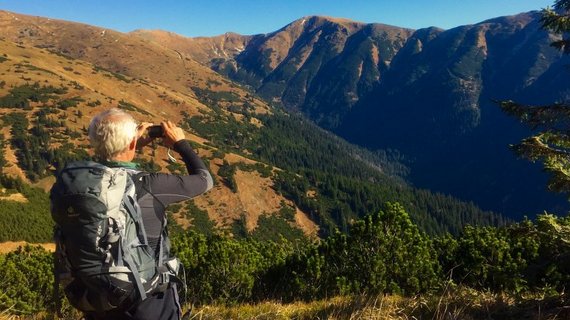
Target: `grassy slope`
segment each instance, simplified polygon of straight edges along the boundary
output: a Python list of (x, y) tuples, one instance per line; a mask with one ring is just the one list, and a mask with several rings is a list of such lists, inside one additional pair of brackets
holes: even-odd
[[(278, 320), (284, 320), (293, 319), (298, 320), (321, 319), (338, 320), (347, 319), (390, 320), (429, 319), (434, 320), (476, 320), (483, 319), (506, 320), (518, 319), (523, 320), (551, 320), (568, 319), (570, 315), (570, 309), (567, 305), (567, 301), (556, 297), (549, 297), (540, 294), (519, 298), (503, 294), (492, 294), (464, 288), (455, 288), (440, 296), (403, 297), (394, 295), (345, 297), (336, 297), (324, 300), (309, 302), (299, 302), (288, 304), (283, 304), (279, 302), (265, 302), (257, 304), (246, 304), (230, 306), (210, 305), (195, 307), (188, 305), (183, 306), (184, 315), (189, 315), (188, 319), (215, 320), (235, 319)], [(29, 317), (12, 315), (8, 310), (0, 311), (0, 320), (18, 320), (29, 319)], [(54, 315), (48, 312), (43, 312), (33, 316), (37, 320), (53, 319)], [(79, 319), (81, 315), (77, 312), (75, 318)]]
[(542, 295), (531, 296), (520, 298), (502, 294), (493, 294), (462, 288), (456, 288), (441, 295), (413, 297), (408, 298), (388, 295), (368, 297), (363, 296), (353, 297), (337, 297), (319, 301), (307, 302), (298, 302), (291, 304), (282, 304), (278, 302), (266, 302), (254, 305), (222, 306), (203, 306), (192, 309), (191, 306), (185, 306), (185, 311), (190, 313), (193, 319), (213, 320), (230, 319), (284, 320), (289, 319), (339, 319), (400, 320), (418, 319), (449, 320), (453, 319), (470, 320), (488, 319), (503, 320), (519, 319), (524, 320), (543, 320), (568, 319), (570, 312), (566, 302), (558, 297), (546, 297)]
[[(68, 114), (65, 125), (73, 131), (80, 131), (87, 126), (91, 116), (110, 106), (117, 106), (122, 99), (140, 109), (140, 112), (132, 112), (137, 120), (154, 122), (164, 119), (182, 120), (181, 110), (192, 116), (209, 109), (197, 100), (189, 93), (178, 92), (155, 83), (150, 83), (144, 80), (127, 77), (102, 69), (84, 61), (50, 53), (47, 49), (43, 49), (15, 44), (5, 40), (0, 40), (0, 51), (7, 60), (0, 64), (0, 73), (6, 84), (0, 90), (0, 96), (6, 96), (13, 87), (39, 82), (42, 86), (65, 87), (68, 91), (46, 105), (55, 104), (57, 99), (61, 100), (77, 97), (84, 99), (76, 108), (70, 108), (59, 115)], [(217, 184), (216, 188), (210, 192), (202, 203), (203, 209), (207, 210), (211, 218), (221, 226), (230, 224), (244, 212), (252, 212), (251, 224), (255, 224), (261, 212), (270, 213), (279, 211), (281, 201), (294, 205), (276, 193), (267, 193), (254, 203), (247, 201), (261, 190), (242, 187), (240, 193), (235, 194), (222, 184)], [(217, 172), (222, 160), (212, 155), (216, 148), (203, 145), (208, 141), (187, 131), (187, 137), (195, 143), (198, 151), (202, 156), (211, 157), (210, 163), (213, 173)], [(20, 167), (11, 147), (7, 144), (6, 153), (9, 164), (3, 171), (12, 176), (17, 176), (29, 182)], [(271, 190), (272, 182), (268, 179), (263, 179), (255, 172), (239, 172), (239, 180)], [(165, 170), (168, 164), (165, 148), (157, 148), (156, 153), (157, 164)], [(223, 156), (233, 163), (254, 163), (256, 162), (235, 154), (229, 153)], [(222, 78), (215, 78), (211, 90), (231, 90)], [(48, 191), (53, 181), (53, 177), (47, 177), (34, 184)], [(255, 112), (268, 113), (270, 108), (259, 100), (254, 100)], [(88, 143), (85, 137), (68, 140), (83, 148), (88, 148)], [(32, 103), (33, 109), (26, 112), (30, 121), (32, 113), (44, 107), (41, 103)], [(0, 107), (0, 116), (20, 110)], [(303, 228), (314, 235), (315, 226), (309, 223)], [(2, 130), (7, 141), (10, 137), (10, 128), (5, 126)], [(231, 208), (236, 208), (233, 213), (219, 209), (221, 204)], [(307, 221), (302, 212), (298, 209), (299, 220)], [(91, 107), (87, 104), (101, 101), (101, 105)], [(82, 113), (81, 117), (73, 116), (79, 109)], [(236, 95), (246, 94), (240, 91)]]

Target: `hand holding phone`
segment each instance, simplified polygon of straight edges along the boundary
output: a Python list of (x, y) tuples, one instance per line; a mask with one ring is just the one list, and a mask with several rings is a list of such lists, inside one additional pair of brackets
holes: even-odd
[(159, 138), (164, 136), (164, 129), (162, 125), (153, 125), (147, 128), (147, 130), (148, 136), (152, 138)]

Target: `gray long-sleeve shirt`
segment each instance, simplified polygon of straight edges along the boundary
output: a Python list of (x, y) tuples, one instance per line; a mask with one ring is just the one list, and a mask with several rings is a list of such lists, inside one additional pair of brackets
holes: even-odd
[[(193, 198), (209, 190), (213, 187), (213, 181), (212, 177), (204, 163), (191, 147), (187, 140), (181, 140), (175, 144), (173, 149), (180, 154), (186, 166), (189, 173), (188, 175), (180, 175), (160, 173), (146, 173), (140, 172), (134, 175), (136, 179), (135, 184), (138, 203), (141, 209), (145, 229), (150, 247), (158, 254), (159, 250), (159, 242), (160, 236), (166, 223), (165, 214), (166, 207), (170, 204)], [(166, 245), (167, 251), (170, 244), (162, 244)]]

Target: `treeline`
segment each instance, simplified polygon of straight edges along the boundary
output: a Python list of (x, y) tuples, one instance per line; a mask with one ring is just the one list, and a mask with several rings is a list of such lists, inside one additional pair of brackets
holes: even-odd
[[(285, 170), (273, 178), (277, 190), (310, 215), (320, 226), (321, 236), (326, 236), (336, 229), (346, 230), (350, 221), (361, 217), (367, 213), (378, 211), (386, 201), (396, 201), (404, 204), (411, 214), (413, 221), (430, 234), (441, 234), (445, 232), (456, 234), (466, 225), (497, 226), (505, 225), (508, 221), (499, 214), (482, 210), (472, 203), (463, 202), (451, 197), (409, 187), (402, 178), (406, 173), (406, 168), (395, 159), (400, 159), (397, 153), (379, 152), (374, 154), (351, 145), (316, 126), (300, 116), (287, 114), (277, 109), (272, 115), (256, 115), (264, 124), (260, 127), (251, 124), (248, 118), (252, 116), (246, 111), (241, 112), (245, 118), (239, 121), (215, 105), (208, 115), (186, 118), (186, 128), (195, 131), (223, 151), (239, 153)], [(233, 182), (233, 166), (223, 164), (223, 183), (236, 192), (237, 188)]]
[(343, 231), (347, 231), (350, 221), (360, 218), (359, 213), (377, 212), (386, 201), (394, 201), (404, 204), (411, 213), (413, 221), (424, 231), (430, 234), (442, 234), (446, 232), (458, 234), (463, 226), (470, 225), (480, 225), (502, 226), (507, 223), (506, 219), (500, 215), (482, 211), (472, 203), (462, 202), (449, 196), (424, 190), (413, 189), (401, 184), (379, 183), (372, 183), (356, 178), (301, 169), (300, 174), (293, 174), (286, 172), (281, 172), (277, 174), (275, 185), (276, 190), (295, 202), (299, 207), (310, 215), (311, 219), (328, 230), (338, 228)]
[(31, 103), (47, 103), (49, 100), (54, 99), (59, 95), (67, 93), (67, 88), (64, 87), (42, 86), (37, 82), (30, 84), (26, 84), (12, 88), (7, 96), (0, 97), (0, 107), (5, 107), (26, 110), (32, 110)]
[[(300, 116), (288, 114), (276, 108), (272, 115), (256, 115), (264, 124), (260, 126), (254, 124), (250, 107), (246, 104), (240, 107), (232, 99), (220, 101), (223, 97), (208, 95), (211, 111), (204, 115), (185, 118), (184, 126), (209, 140), (212, 146), (219, 149), (218, 153), (235, 152), (254, 158), (269, 165), (259, 170), (263, 174), (275, 167), (284, 169), (291, 174), (284, 173), (273, 177), (279, 191), (308, 213), (320, 226), (321, 236), (326, 236), (336, 229), (346, 230), (350, 221), (361, 217), (367, 213), (378, 211), (385, 201), (398, 201), (408, 208), (414, 222), (431, 235), (449, 232), (456, 234), (466, 225), (503, 225), (507, 222), (499, 215), (481, 210), (472, 204), (462, 202), (450, 197), (412, 188), (403, 181), (407, 168), (396, 160), (401, 160), (396, 152), (381, 152), (373, 153), (351, 145), (316, 126)], [(2, 103), (16, 109), (31, 109), (30, 102), (36, 102), (39, 107), (26, 113), (17, 111), (2, 116), (2, 125), (11, 127), (11, 138), (9, 142), (15, 151), (20, 166), (30, 181), (34, 182), (52, 174), (69, 161), (88, 158), (87, 152), (71, 143), (69, 139), (77, 139), (85, 134), (71, 130), (67, 126), (69, 107), (75, 107), (81, 98), (64, 99), (58, 95), (66, 93), (65, 88), (57, 88), (33, 83), (12, 88), (7, 96), (3, 97)], [(220, 170), (221, 182), (235, 192), (239, 192), (234, 176), (237, 166), (225, 163)], [(160, 168), (152, 161), (142, 163), (147, 170), (156, 170)], [(228, 104), (233, 113), (229, 113), (220, 106)], [(82, 112), (76, 109), (75, 116), (80, 117)], [(236, 112), (241, 115), (240, 121), (235, 116)]]
[[(448, 235), (429, 237), (414, 224), (403, 207), (396, 203), (386, 203), (382, 210), (354, 222), (350, 227), (349, 233), (336, 232), (320, 242), (255, 240), (251, 237), (240, 239), (216, 233), (206, 235), (194, 232), (174, 233), (173, 238), (173, 250), (185, 265), (188, 294), (181, 292), (183, 299), (196, 305), (218, 303), (228, 304), (272, 300), (287, 302), (298, 300), (311, 300), (339, 295), (370, 295), (389, 293), (411, 296), (419, 294), (438, 294), (451, 285), (461, 285), (482, 290), (520, 294), (540, 292), (547, 294), (562, 294), (570, 282), (570, 219), (541, 214), (536, 221), (525, 221), (505, 227), (468, 227), (457, 236)], [(0, 283), (8, 294), (0, 296), (0, 310), (24, 314), (48, 309), (54, 304), (51, 298), (51, 254), (40, 248), (27, 247), (0, 257)]]

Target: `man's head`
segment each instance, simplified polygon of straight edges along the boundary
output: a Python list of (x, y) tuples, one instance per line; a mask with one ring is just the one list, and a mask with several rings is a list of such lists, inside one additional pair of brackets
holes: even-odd
[(103, 160), (118, 160), (117, 157), (123, 153), (129, 151), (132, 146), (134, 157), (134, 146), (136, 146), (137, 132), (137, 124), (133, 117), (127, 113), (117, 108), (113, 108), (97, 114), (91, 121), (88, 131), (90, 142), (95, 152), (96, 156)]

